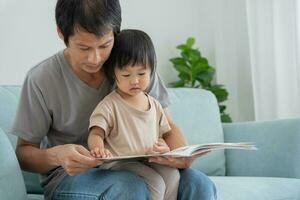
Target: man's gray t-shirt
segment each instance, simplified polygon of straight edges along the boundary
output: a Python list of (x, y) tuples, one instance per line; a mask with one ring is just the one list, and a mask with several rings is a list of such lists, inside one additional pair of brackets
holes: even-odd
[[(24, 82), (17, 112), (12, 128), (12, 132), (19, 137), (23, 139), (34, 143), (41, 144), (41, 148), (46, 148), (64, 144), (80, 144), (87, 147), (87, 143), (89, 120), (91, 114), (99, 102), (108, 94), (113, 90), (113, 86), (105, 79), (99, 89), (92, 88), (78, 78), (72, 70), (64, 57), (63, 51), (61, 51), (42, 62), (30, 70), (27, 75)], [(42, 179), (41, 183), (44, 188), (46, 199), (51, 198), (52, 194), (56, 187), (65, 176), (66, 173), (61, 166), (42, 175)], [(149, 85), (148, 93), (159, 101), (164, 108), (169, 105), (168, 93), (157, 73), (153, 73), (150, 86)]]

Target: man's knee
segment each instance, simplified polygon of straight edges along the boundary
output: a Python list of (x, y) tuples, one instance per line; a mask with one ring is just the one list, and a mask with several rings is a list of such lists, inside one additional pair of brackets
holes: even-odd
[(150, 195), (146, 185), (143, 179), (140, 177), (132, 173), (128, 172), (122, 172), (122, 174), (111, 186), (108, 193), (104, 194), (104, 195), (106, 199), (110, 199), (111, 195), (112, 195), (119, 198), (120, 199), (139, 199), (144, 200), (149, 199)]
[(181, 175), (179, 189), (178, 193), (179, 197), (182, 197), (179, 199), (196, 199), (211, 200), (216, 199), (216, 188), (214, 183), (210, 180), (208, 176), (197, 170), (189, 169), (179, 171)]

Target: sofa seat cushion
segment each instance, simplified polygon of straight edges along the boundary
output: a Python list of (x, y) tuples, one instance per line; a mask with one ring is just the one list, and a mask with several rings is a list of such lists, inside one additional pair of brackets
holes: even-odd
[(41, 194), (28, 194), (27, 197), (28, 200), (44, 200), (44, 196)]
[(286, 178), (281, 178), (259, 177), (238, 177), (228, 176), (224, 177), (220, 176), (221, 177), (213, 176), (215, 177), (210, 177), (216, 185), (218, 193), (218, 200), (280, 200), (300, 200), (300, 179)]

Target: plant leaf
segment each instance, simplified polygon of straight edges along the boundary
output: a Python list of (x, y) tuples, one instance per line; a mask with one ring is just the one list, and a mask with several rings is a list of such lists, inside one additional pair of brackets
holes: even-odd
[(213, 77), (214, 74), (206, 72), (202, 72), (204, 73), (198, 73), (195, 78), (197, 80), (202, 84), (202, 86), (206, 85), (210, 85), (208, 84), (212, 81)]
[(179, 44), (176, 48), (180, 50), (180, 57), (171, 58), (170, 61), (178, 73), (179, 80), (170, 84), (171, 86), (176, 87), (189, 87), (202, 88), (211, 91), (215, 95), (219, 105), (220, 115), (222, 122), (230, 122), (232, 121), (229, 114), (225, 113), (226, 107), (225, 105), (221, 105), (220, 103), (228, 99), (228, 93), (224, 86), (219, 84), (213, 84), (213, 80), (215, 73), (215, 68), (209, 65), (207, 58), (201, 56), (201, 53), (198, 48), (192, 48), (195, 43), (195, 38), (189, 37), (184, 44)]
[(189, 74), (183, 73), (179, 73), (178, 77), (186, 83), (189, 84), (189, 83), (191, 80), (190, 81), (191, 78)]
[(186, 42), (186, 45), (191, 48), (194, 44), (195, 42), (195, 38), (191, 37), (189, 37)]
[(188, 50), (189, 48), (186, 44), (183, 44), (176, 46), (176, 48), (181, 50), (184, 51)]
[(184, 87), (185, 86), (185, 82), (182, 80), (181, 80), (174, 82), (170, 83), (170, 86), (175, 87)]
[(188, 67), (184, 65), (174, 65), (174, 67), (179, 73), (183, 73), (188, 75), (189, 77), (190, 75), (190, 71), (189, 67)]
[(225, 105), (219, 105), (220, 114), (221, 113), (223, 113), (225, 111), (226, 107)]
[(174, 65), (187, 65), (186, 61), (184, 61), (186, 60), (180, 57), (174, 57), (176, 58), (171, 58), (170, 60), (173, 64)]
[(223, 113), (225, 114), (221, 114), (221, 122), (226, 123), (231, 123), (232, 121), (231, 117), (227, 114)]
[(227, 100), (228, 95), (228, 91), (227, 93), (226, 89), (222, 88), (212, 87), (208, 89), (210, 90), (210, 91), (215, 94), (216, 97), (218, 102), (219, 102), (219, 103), (224, 101)]
[(181, 54), (180, 54), (185, 61), (186, 62), (190, 63), (191, 59), (189, 54), (188, 51), (182, 51)]

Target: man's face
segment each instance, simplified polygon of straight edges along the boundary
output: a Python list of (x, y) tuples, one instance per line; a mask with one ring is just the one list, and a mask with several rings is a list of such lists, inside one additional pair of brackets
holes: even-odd
[(114, 41), (114, 35), (112, 31), (110, 31), (101, 36), (97, 37), (97, 36), (91, 33), (86, 32), (82, 30), (77, 30), (79, 31), (75, 31), (74, 35), (70, 36), (68, 46), (65, 53), (68, 60), (74, 70), (81, 73), (87, 73), (91, 74), (99, 72), (103, 64), (108, 58), (112, 49)]

